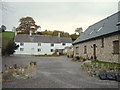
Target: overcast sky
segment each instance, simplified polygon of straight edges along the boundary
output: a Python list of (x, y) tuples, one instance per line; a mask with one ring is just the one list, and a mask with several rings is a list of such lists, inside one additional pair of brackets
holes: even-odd
[[(109, 16), (117, 12), (118, 10), (118, 2), (94, 2), (91, 1), (87, 2), (6, 2), (1, 5), (3, 5), (2, 18), (2, 24), (6, 25), (8, 27), (6, 28), (10, 30), (15, 26), (16, 28), (19, 24), (19, 20), (20, 18), (28, 16), (33, 17), (33, 18), (36, 22), (36, 24), (41, 26), (42, 31), (47, 29), (48, 30), (58, 30), (67, 32), (72, 33), (74, 33), (75, 29), (81, 27), (82, 27), (84, 31), (87, 27)], [(1, 10), (0, 13), (1, 15)]]

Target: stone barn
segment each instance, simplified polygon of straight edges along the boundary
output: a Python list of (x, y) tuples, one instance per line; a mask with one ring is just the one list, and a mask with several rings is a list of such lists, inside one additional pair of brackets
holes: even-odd
[(73, 43), (74, 51), (74, 56), (78, 56), (86, 58), (91, 58), (91, 59), (103, 61), (108, 62), (118, 62), (118, 61), (120, 58), (120, 11), (116, 13), (96, 23), (88, 27)]

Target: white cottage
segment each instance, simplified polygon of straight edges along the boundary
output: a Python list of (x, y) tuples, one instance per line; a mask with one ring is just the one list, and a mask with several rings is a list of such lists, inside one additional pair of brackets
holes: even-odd
[(71, 46), (72, 44), (72, 39), (70, 38), (63, 37), (53, 36), (37, 35), (16, 35), (14, 39), (15, 43), (20, 46), (19, 47), (16, 51), (15, 54), (23, 54), (38, 55), (43, 55), (47, 54), (45, 55), (50, 55), (54, 53), (56, 49), (63, 49), (67, 46)]

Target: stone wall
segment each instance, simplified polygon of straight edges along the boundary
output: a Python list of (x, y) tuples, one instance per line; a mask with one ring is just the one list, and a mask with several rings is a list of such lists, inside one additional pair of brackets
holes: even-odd
[[(118, 40), (119, 40), (119, 44), (120, 42), (118, 33), (117, 35), (114, 35), (103, 37), (104, 39), (104, 47), (102, 47), (102, 38), (98, 38), (93, 40), (91, 40), (84, 42), (74, 45), (74, 56), (86, 57), (84, 58), (89, 57), (89, 59), (92, 55), (93, 57), (93, 46), (95, 43), (97, 47), (96, 48), (96, 52), (97, 60), (99, 60), (109, 62), (118, 62), (118, 59), (120, 58), (118, 58), (120, 54), (113, 54), (113, 41)], [(87, 46), (87, 52), (85, 55), (84, 52), (84, 46)], [(76, 52), (76, 47), (79, 47), (79, 52), (77, 55)], [(120, 53), (120, 49), (119, 47), (119, 51)]]

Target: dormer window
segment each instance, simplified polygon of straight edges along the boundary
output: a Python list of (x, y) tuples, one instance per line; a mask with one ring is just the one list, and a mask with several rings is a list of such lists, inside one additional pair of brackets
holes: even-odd
[(100, 27), (97, 31), (99, 32), (103, 27)]
[(115, 25), (118, 26), (120, 25), (120, 22), (119, 22)]
[(94, 33), (93, 32), (92, 30), (90, 34)]

